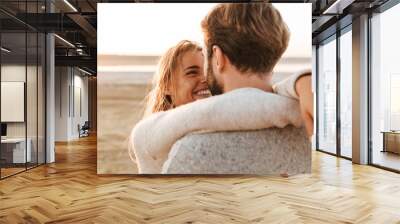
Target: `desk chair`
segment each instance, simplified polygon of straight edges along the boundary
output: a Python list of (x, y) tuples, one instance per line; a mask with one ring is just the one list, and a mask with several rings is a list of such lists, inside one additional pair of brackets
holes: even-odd
[(84, 125), (81, 128), (79, 124), (78, 126), (79, 136), (79, 138), (82, 137), (87, 137), (89, 135), (89, 131), (90, 127), (89, 121), (85, 121)]

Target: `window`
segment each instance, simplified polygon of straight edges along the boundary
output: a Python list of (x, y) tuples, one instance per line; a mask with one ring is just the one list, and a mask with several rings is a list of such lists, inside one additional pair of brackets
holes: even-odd
[(344, 32), (340, 37), (340, 145), (340, 154), (345, 157), (352, 158), (352, 37), (351, 26), (346, 30)]
[(332, 153), (336, 153), (336, 90), (336, 38), (334, 35), (331, 40), (319, 46), (318, 51), (318, 121), (318, 143), (317, 148), (320, 150)]
[(400, 170), (400, 82), (400, 64), (398, 60), (398, 52), (400, 52), (400, 44), (399, 46), (400, 34), (397, 29), (400, 18), (400, 5), (397, 5), (381, 13), (373, 15), (371, 19), (371, 30), (372, 28), (371, 45), (371, 90), (370, 105), (371, 103), (370, 119), (372, 123), (370, 132), (371, 136), (372, 145), (370, 157), (373, 164), (393, 169)]

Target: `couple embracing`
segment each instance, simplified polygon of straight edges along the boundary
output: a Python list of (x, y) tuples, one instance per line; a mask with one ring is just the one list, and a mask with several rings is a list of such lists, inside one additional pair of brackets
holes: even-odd
[(162, 173), (163, 167), (169, 156), (171, 148), (176, 141), (189, 133), (228, 131), (255, 130), (275, 127), (282, 128), (288, 125), (299, 127), (304, 126), (309, 137), (313, 133), (313, 95), (311, 89), (311, 70), (300, 71), (277, 83), (272, 84), (273, 69), (287, 48), (290, 37), (290, 33), (278, 10), (271, 3), (223, 3), (214, 7), (202, 21), (200, 26), (203, 32), (204, 44), (202, 48), (199, 44), (185, 39), (169, 49), (161, 58), (154, 79), (153, 87), (146, 99), (146, 104), (142, 120), (136, 124), (131, 133), (129, 150), (131, 157), (138, 166), (139, 174), (157, 174)]

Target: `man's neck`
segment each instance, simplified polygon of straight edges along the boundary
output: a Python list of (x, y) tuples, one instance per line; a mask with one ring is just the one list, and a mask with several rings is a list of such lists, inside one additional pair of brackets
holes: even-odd
[(273, 91), (271, 81), (272, 73), (264, 74), (247, 73), (245, 74), (233, 73), (225, 80), (224, 85), (224, 92), (228, 92), (239, 88), (255, 88), (260, 89), (267, 92), (271, 92)]

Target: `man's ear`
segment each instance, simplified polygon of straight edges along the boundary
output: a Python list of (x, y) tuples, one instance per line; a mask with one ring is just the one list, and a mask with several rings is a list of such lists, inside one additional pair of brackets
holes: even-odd
[(221, 48), (216, 45), (212, 48), (214, 54), (216, 58), (216, 64), (218, 72), (220, 72), (221, 73), (225, 66), (226, 62), (226, 57), (224, 53), (222, 52)]

